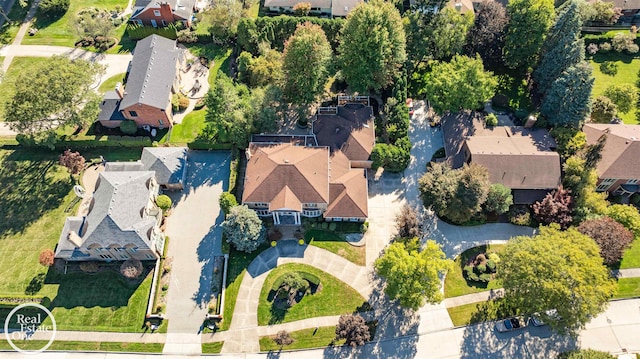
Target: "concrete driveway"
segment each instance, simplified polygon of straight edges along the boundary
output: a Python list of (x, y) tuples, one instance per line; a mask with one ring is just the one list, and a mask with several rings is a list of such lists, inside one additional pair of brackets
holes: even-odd
[(173, 258), (171, 277), (167, 298), (167, 316), (169, 320), (167, 342), (164, 348), (164, 353), (189, 354), (201, 354), (201, 342), (199, 332), (207, 311), (207, 303), (211, 293), (212, 260), (214, 256), (221, 254), (222, 234), (219, 225), (224, 219), (218, 203), (219, 194), (228, 189), (229, 167), (231, 156), (229, 152), (208, 152), (190, 151), (187, 170), (187, 182), (184, 191), (170, 194), (174, 203), (172, 213), (167, 222), (166, 235), (170, 238), (168, 256)]

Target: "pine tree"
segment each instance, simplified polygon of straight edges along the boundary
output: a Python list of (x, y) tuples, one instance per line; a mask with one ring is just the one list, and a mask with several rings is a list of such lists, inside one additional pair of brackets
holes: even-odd
[(565, 71), (553, 82), (542, 103), (541, 110), (541, 114), (546, 117), (549, 122), (552, 126), (559, 126), (576, 128), (580, 128), (590, 112), (591, 102), (590, 97), (594, 82), (590, 65), (586, 61), (571, 67)]
[(544, 96), (555, 80), (568, 68), (584, 61), (584, 41), (580, 38), (581, 22), (577, 2), (574, 0), (565, 5), (558, 16), (556, 22), (551, 28), (549, 34), (545, 40), (541, 54), (541, 59), (539, 65), (534, 72), (534, 78), (537, 84), (537, 91)]

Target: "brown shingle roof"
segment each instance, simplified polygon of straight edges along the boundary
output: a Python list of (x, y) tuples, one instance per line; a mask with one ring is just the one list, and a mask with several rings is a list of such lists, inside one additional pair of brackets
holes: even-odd
[(602, 154), (602, 158), (597, 165), (597, 170), (600, 178), (625, 179), (640, 179), (640, 125), (610, 124), (584, 124), (583, 131), (585, 132), (588, 144), (594, 144), (608, 128), (609, 132)]
[(364, 169), (352, 169), (335, 181), (330, 184), (330, 196), (331, 200), (324, 215), (326, 217), (340, 217), (347, 218), (351, 217), (366, 218), (368, 215), (368, 197), (367, 182)]
[[(249, 145), (250, 157), (247, 164), (242, 202), (263, 202), (270, 203), (277, 199), (272, 205), (291, 205), (295, 203), (329, 203), (329, 197), (328, 178), (329, 174), (328, 147), (310, 147), (294, 146), (290, 144), (261, 144), (253, 143)], [(284, 188), (289, 188), (283, 193)]]
[(358, 104), (346, 104), (348, 105), (338, 107), (338, 111), (337, 115), (330, 115), (318, 114), (313, 124), (313, 132), (316, 136), (317, 140), (319, 146), (326, 146), (330, 147), (332, 152), (341, 149), (351, 161), (367, 161), (375, 143), (375, 134), (373, 120), (373, 112), (371, 107)]

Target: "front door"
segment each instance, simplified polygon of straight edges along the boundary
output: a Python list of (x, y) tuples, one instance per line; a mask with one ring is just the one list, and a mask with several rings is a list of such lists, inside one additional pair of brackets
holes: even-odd
[(300, 213), (295, 211), (289, 212), (282, 212), (274, 211), (273, 216), (274, 224), (279, 225), (301, 225), (300, 217)]

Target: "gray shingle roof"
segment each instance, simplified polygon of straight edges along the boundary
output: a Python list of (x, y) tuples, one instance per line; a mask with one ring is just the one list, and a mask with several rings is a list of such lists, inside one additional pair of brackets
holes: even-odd
[(186, 147), (147, 147), (143, 149), (141, 160), (144, 170), (151, 171), (155, 171), (156, 179), (159, 184), (183, 184), (188, 150)]
[(139, 103), (145, 104), (156, 108), (163, 109), (167, 107), (170, 101), (171, 88), (177, 72), (176, 64), (182, 54), (182, 50), (176, 48), (176, 42), (158, 35), (151, 35), (139, 41), (136, 45), (127, 82), (124, 97), (120, 104), (120, 109), (125, 109)]
[(157, 224), (157, 217), (148, 216), (144, 213), (151, 196), (150, 182), (155, 174), (150, 171), (106, 171), (100, 173), (96, 189), (93, 195), (93, 202), (89, 213), (84, 219), (77, 217), (68, 217), (60, 239), (57, 251), (72, 250), (76, 247), (68, 238), (69, 231), (73, 231), (81, 235), (82, 248), (87, 248), (93, 244), (99, 244), (101, 248), (114, 244), (122, 247), (128, 244), (132, 244), (141, 249), (150, 248), (149, 231)]
[(121, 100), (118, 94), (113, 90), (106, 92), (100, 107), (100, 112), (98, 116), (98, 121), (109, 120), (126, 120), (122, 114), (119, 110), (119, 107)]

